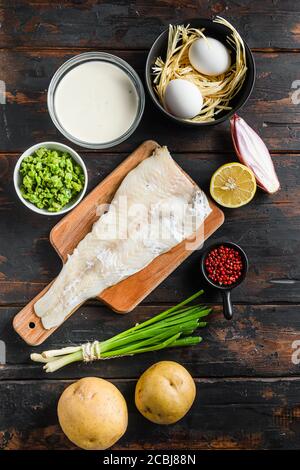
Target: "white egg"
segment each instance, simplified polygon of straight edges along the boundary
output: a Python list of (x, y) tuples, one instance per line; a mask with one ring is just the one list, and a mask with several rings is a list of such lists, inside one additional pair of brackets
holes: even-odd
[(172, 114), (177, 117), (186, 119), (190, 119), (194, 117), (201, 111), (203, 104), (203, 100), (202, 95), (200, 91), (196, 85), (191, 82), (187, 80), (181, 79), (174, 79), (169, 82), (166, 88), (164, 99), (165, 106), (168, 111)]
[(189, 60), (192, 66), (200, 73), (210, 76), (216, 76), (225, 73), (229, 68), (231, 64), (231, 58), (228, 49), (219, 41), (213, 38), (207, 37), (206, 39), (200, 38), (193, 42), (189, 50)]

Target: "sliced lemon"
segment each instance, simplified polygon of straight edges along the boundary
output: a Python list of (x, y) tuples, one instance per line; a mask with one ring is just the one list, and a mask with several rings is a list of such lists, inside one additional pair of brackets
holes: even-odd
[(256, 191), (256, 181), (253, 172), (247, 167), (237, 162), (234, 162), (225, 164), (218, 169), (212, 176), (210, 186), (210, 191), (211, 195), (216, 202), (225, 207), (232, 208), (240, 207), (250, 202), (254, 196)]

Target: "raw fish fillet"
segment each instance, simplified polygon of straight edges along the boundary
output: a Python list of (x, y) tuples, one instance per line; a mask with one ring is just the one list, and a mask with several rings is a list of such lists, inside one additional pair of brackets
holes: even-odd
[(41, 318), (44, 328), (49, 329), (62, 323), (68, 315), (85, 301), (98, 295), (105, 289), (143, 269), (155, 258), (195, 233), (211, 210), (205, 195), (182, 171), (171, 157), (166, 146), (155, 150), (152, 156), (143, 161), (124, 178), (106, 212), (95, 222), (91, 231), (80, 242), (45, 295), (37, 301), (34, 307), (36, 314)]

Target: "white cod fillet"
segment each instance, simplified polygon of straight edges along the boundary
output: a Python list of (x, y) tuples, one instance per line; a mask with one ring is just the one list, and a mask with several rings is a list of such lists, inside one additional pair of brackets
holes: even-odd
[(37, 315), (41, 318), (44, 328), (49, 329), (62, 323), (69, 314), (85, 301), (98, 295), (105, 289), (115, 284), (141, 270), (157, 257), (193, 234), (211, 211), (205, 194), (186, 177), (170, 155), (166, 146), (155, 150), (152, 156), (143, 161), (125, 177), (117, 191), (109, 208), (94, 224), (92, 230), (80, 242), (63, 267), (60, 273), (46, 294), (36, 302), (34, 308)]

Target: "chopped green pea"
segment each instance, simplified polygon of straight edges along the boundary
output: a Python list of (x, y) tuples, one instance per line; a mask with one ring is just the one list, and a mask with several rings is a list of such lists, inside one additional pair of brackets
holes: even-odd
[(73, 199), (83, 188), (85, 179), (82, 167), (76, 163), (68, 153), (56, 150), (52, 150), (41, 147), (32, 154), (24, 158), (20, 166), (21, 184), (21, 192), (23, 197), (39, 208), (48, 210), (50, 212), (58, 212)]

